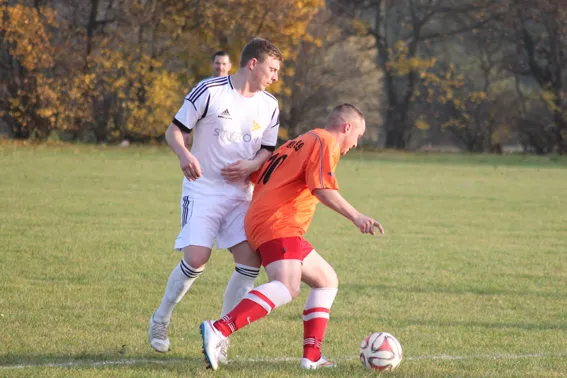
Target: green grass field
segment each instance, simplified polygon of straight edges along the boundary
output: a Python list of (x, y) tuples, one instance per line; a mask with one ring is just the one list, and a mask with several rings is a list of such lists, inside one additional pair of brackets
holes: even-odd
[(172, 351), (164, 356), (153, 352), (147, 342), (148, 319), (160, 301), (168, 275), (181, 256), (171, 249), (179, 228), (179, 202), (181, 175), (176, 158), (165, 146), (123, 149), (85, 146), (23, 147), (0, 145), (0, 235), (0, 376), (147, 377), (313, 377), (369, 377), (377, 374), (363, 368), (357, 358), (359, 343), (369, 332), (386, 331), (396, 336), (404, 347), (404, 360), (397, 371), (382, 376), (435, 377), (567, 377), (567, 160), (538, 157), (502, 156), (431, 155), (357, 152), (341, 161), (337, 174), (343, 195), (364, 212), (379, 219), (386, 229), (385, 237), (362, 236), (347, 220), (320, 207), (307, 237), (335, 268), (341, 282), (327, 334), (324, 353), (339, 363), (338, 369), (308, 372), (297, 369), (302, 347), (301, 313), (308, 291), (305, 287), (297, 300), (233, 336), (230, 356), (234, 362), (214, 373), (206, 369), (202, 359), (198, 326), (203, 320), (219, 316), (223, 291), (234, 266), (226, 250), (215, 252), (205, 272), (175, 311), (171, 333)]

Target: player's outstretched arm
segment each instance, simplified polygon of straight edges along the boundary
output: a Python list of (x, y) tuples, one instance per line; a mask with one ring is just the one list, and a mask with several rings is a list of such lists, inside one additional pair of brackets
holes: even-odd
[(199, 178), (202, 174), (202, 172), (198, 161), (188, 150), (185, 145), (185, 140), (182, 132), (175, 124), (171, 123), (165, 134), (165, 138), (168, 144), (178, 157), (180, 162), (180, 167), (188, 181), (193, 181)]
[(344, 199), (338, 191), (333, 189), (316, 189), (312, 192), (319, 200), (323, 204), (352, 221), (359, 229), (363, 233), (375, 234), (375, 226), (381, 234), (384, 234), (384, 230), (381, 224), (377, 221), (357, 211), (348, 201)]
[(266, 149), (262, 148), (257, 153), (253, 160), (240, 160), (236, 162), (229, 165), (221, 170), (221, 174), (226, 180), (231, 181), (239, 181), (244, 179), (251, 175), (254, 172), (261, 168), (264, 163), (269, 159), (272, 154), (272, 152)]

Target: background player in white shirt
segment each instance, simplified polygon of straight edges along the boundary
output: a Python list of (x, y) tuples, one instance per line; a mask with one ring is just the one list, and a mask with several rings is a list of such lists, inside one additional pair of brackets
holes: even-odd
[[(259, 169), (270, 156), (276, 145), (279, 125), (279, 111), (277, 99), (263, 90), (278, 79), (278, 71), (283, 60), (281, 52), (269, 41), (255, 37), (242, 50), (239, 70), (235, 75), (208, 79), (198, 84), (188, 95), (166, 132), (166, 140), (178, 157), (184, 176), (181, 204), (181, 230), (175, 242), (175, 248), (183, 251), (183, 258), (170, 275), (161, 304), (150, 319), (149, 340), (152, 348), (160, 352), (167, 352), (169, 348), (168, 330), (173, 309), (202, 272), (211, 255), (211, 251), (215, 238), (218, 248), (228, 248), (232, 253), (236, 267), (225, 292), (221, 317), (227, 314), (253, 286), (261, 265), (259, 255), (252, 250), (246, 241), (244, 218), (253, 192), (248, 175)], [(183, 134), (194, 130), (194, 139), (191, 152), (185, 147)], [(221, 358), (221, 362), (226, 362), (226, 353)]]
[(212, 76), (215, 77), (227, 76), (232, 68), (230, 57), (225, 51), (217, 51), (212, 58)]

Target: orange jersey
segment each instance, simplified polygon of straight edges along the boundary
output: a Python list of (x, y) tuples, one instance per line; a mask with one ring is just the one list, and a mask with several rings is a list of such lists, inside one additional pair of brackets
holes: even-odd
[(340, 158), (340, 149), (334, 136), (324, 129), (314, 129), (292, 140), (288, 141), (275, 151), (271, 157), (256, 174), (252, 175), (251, 180), (256, 184), (252, 201), (245, 219), (245, 228), (249, 243), (255, 251), (265, 242), (284, 237), (304, 236), (315, 212), (316, 205), (320, 201), (311, 193), (316, 189), (331, 189), (338, 190), (338, 184), (335, 175), (335, 169)]

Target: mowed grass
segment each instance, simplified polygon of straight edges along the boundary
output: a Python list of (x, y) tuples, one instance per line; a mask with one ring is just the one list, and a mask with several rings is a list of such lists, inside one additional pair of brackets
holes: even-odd
[(388, 376), (547, 377), (567, 376), (567, 160), (514, 156), (428, 155), (356, 152), (341, 161), (337, 174), (343, 195), (362, 211), (379, 219), (387, 230), (384, 237), (361, 236), (350, 222), (320, 205), (307, 237), (335, 268), (341, 282), (324, 345), (324, 354), (340, 363), (338, 369), (308, 372), (297, 369), (302, 347), (302, 309), (309, 290), (305, 287), (297, 300), (234, 335), (230, 352), (233, 362), (215, 373), (204, 369), (198, 327), (202, 320), (218, 317), (225, 286), (234, 267), (227, 251), (216, 251), (204, 273), (175, 311), (171, 333), (172, 351), (165, 355), (154, 353), (147, 343), (148, 319), (160, 302), (168, 275), (182, 256), (171, 249), (179, 228), (179, 199), (182, 181), (176, 158), (165, 146), (123, 149), (85, 146), (31, 147), (0, 145), (0, 376), (147, 377), (308, 377), (312, 376), (367, 377), (377, 374), (363, 368), (357, 358), (360, 341), (370, 332), (387, 331), (398, 337), (404, 348), (404, 362)]

